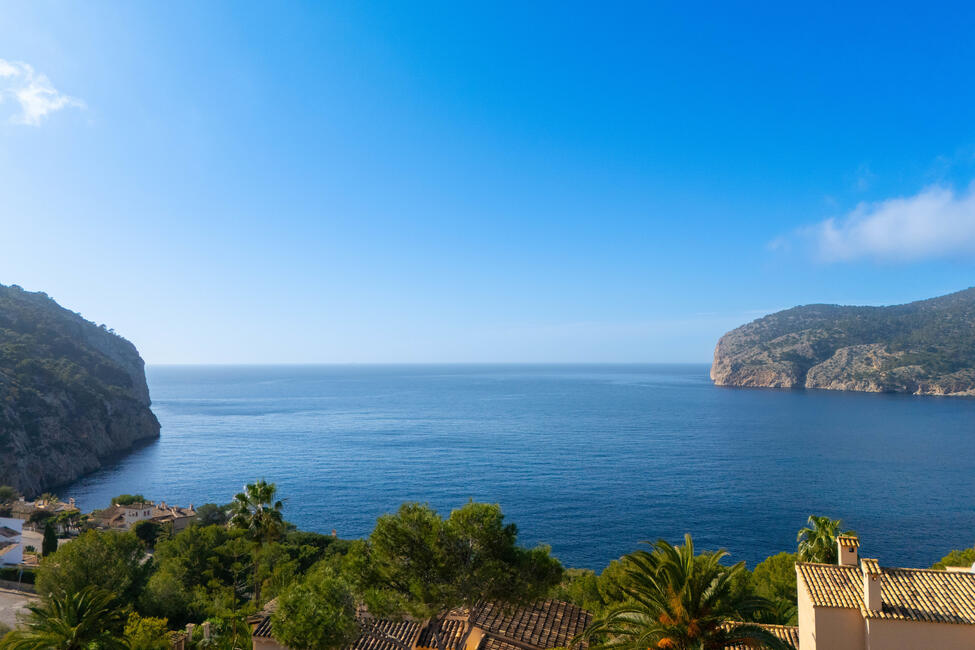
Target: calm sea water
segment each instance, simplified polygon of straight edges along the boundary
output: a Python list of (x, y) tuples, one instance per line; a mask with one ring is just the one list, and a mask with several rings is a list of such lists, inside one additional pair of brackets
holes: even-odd
[(712, 387), (705, 365), (457, 366), (149, 367), (148, 376), (155, 411), (163, 426), (160, 440), (63, 489), (62, 496), (75, 496), (85, 510), (105, 506), (116, 493), (138, 493), (176, 503), (228, 502), (246, 481), (263, 478), (277, 483), (288, 519), (302, 528), (354, 538), (368, 534), (376, 517), (407, 500), (426, 501), (444, 513), (470, 499), (500, 503), (527, 543), (545, 542), (569, 566), (598, 568), (650, 538), (680, 539), (689, 530), (700, 548), (724, 547), (751, 566), (776, 551), (794, 550), (796, 532), (811, 512), (839, 517), (862, 535), (864, 554), (889, 565), (928, 566), (950, 550), (975, 544), (975, 400), (847, 393), (734, 389)]

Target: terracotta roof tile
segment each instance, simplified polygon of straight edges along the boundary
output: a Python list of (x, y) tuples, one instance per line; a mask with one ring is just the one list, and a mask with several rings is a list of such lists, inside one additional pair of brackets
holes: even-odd
[(523, 650), (521, 648), (491, 636), (485, 636), (478, 648), (478, 650)]
[(589, 612), (569, 603), (554, 600), (536, 601), (527, 607), (508, 607), (495, 603), (485, 603), (476, 608), (471, 614), (471, 623), (502, 641), (519, 645), (524, 644), (544, 650), (550, 648), (566, 646), (571, 639), (585, 629), (593, 618)]
[(876, 567), (881, 576), (882, 610), (867, 610), (863, 603), (862, 571), (859, 567), (805, 563), (797, 563), (798, 572), (814, 606), (859, 609), (864, 617), (897, 620), (906, 620), (975, 625), (975, 574), (922, 569)]
[(413, 620), (407, 620), (395, 621), (366, 616), (358, 618), (364, 632), (349, 646), (347, 650), (403, 650), (402, 645), (412, 648), (420, 632), (421, 623)]
[(881, 570), (877, 559), (862, 558), (861, 561), (861, 569), (864, 575), (881, 575)]
[(836, 537), (838, 543), (844, 546), (848, 546), (856, 548), (860, 546), (860, 542), (858, 537), (850, 535), (840, 535)]
[[(797, 650), (799, 650), (799, 627), (793, 626), (762, 624), (752, 624), (765, 629), (772, 633), (775, 637), (790, 644)], [(754, 650), (746, 646), (739, 643), (734, 645), (726, 646), (724, 650)], [(729, 623), (728, 627), (734, 625), (734, 623)]]
[[(466, 620), (454, 619), (446, 619), (441, 624), (439, 632), (442, 641), (445, 641), (447, 650), (457, 650), (468, 628)], [(417, 644), (417, 648), (424, 648), (437, 649), (438, 647), (434, 638), (434, 626), (432, 621), (421, 631)]]

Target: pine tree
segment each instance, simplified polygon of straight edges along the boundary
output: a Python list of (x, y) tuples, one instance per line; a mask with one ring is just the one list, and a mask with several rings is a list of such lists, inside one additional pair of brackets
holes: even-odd
[(49, 520), (45, 526), (42, 543), (42, 555), (47, 556), (57, 550), (58, 546), (58, 539), (52, 524)]

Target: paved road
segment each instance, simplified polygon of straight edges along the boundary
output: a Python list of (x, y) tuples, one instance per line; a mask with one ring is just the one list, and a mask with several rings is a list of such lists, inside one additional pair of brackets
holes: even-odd
[(0, 623), (4, 624), (10, 627), (14, 627), (17, 623), (16, 617), (17, 613), (23, 610), (33, 597), (24, 593), (10, 590), (0, 589)]

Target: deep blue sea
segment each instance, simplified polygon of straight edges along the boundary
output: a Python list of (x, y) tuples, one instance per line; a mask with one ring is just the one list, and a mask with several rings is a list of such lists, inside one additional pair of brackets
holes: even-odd
[(751, 566), (772, 553), (794, 549), (796, 532), (811, 512), (841, 518), (861, 535), (864, 555), (879, 558), (882, 565), (928, 566), (952, 549), (975, 545), (975, 400), (875, 394), (719, 388), (709, 383), (707, 365), (434, 365), (428, 366), (159, 366), (147, 368), (153, 407), (163, 427), (160, 440), (61, 490), (62, 497), (75, 496), (85, 510), (105, 506), (114, 494), (135, 493), (180, 504), (229, 501), (245, 482), (263, 478), (277, 483), (287, 518), (302, 528), (351, 538), (368, 534), (376, 517), (409, 500), (425, 501), (445, 513), (471, 499), (500, 503), (525, 544), (547, 543), (566, 565), (598, 569), (644, 541), (662, 537), (676, 541), (691, 531), (699, 548), (723, 547)]

